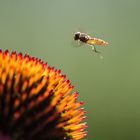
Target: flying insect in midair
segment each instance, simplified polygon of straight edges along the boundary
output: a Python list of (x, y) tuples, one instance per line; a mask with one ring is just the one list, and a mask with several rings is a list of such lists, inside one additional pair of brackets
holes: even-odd
[(94, 38), (85, 33), (77, 32), (74, 34), (74, 40), (78, 42), (80, 45), (80, 43), (84, 43), (92, 47), (92, 50), (96, 53), (100, 53), (100, 52), (96, 50), (95, 46), (104, 46), (108, 45), (108, 42), (106, 42), (103, 40), (96, 38)]

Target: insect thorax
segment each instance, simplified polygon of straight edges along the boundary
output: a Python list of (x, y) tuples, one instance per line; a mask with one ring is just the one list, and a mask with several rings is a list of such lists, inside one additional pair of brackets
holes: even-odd
[(80, 41), (85, 43), (91, 38), (86, 34), (81, 34), (79, 38)]

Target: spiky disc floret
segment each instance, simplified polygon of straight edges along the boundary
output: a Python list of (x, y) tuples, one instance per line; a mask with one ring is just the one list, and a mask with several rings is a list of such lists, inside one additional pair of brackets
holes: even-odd
[(85, 130), (86, 124), (82, 122), (85, 117), (83, 116), (85, 112), (80, 108), (83, 103), (77, 101), (77, 92), (70, 93), (73, 88), (74, 87), (70, 85), (70, 81), (66, 79), (64, 75), (61, 75), (60, 70), (56, 70), (52, 67), (49, 67), (47, 64), (36, 58), (25, 55), (24, 56), (20, 53), (12, 52), (10, 55), (8, 51), (2, 52), (0, 49), (0, 133), (4, 135), (8, 135), (12, 140), (61, 140), (78, 140), (83, 138), (86, 134)]

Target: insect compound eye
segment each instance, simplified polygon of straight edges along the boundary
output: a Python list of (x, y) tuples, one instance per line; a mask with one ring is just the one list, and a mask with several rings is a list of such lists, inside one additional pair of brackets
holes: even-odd
[(78, 32), (74, 34), (74, 40), (78, 40), (80, 36), (80, 33)]

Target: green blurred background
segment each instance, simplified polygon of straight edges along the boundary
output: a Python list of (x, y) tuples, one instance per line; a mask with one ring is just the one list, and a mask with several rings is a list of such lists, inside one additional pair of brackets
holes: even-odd
[[(71, 80), (72, 85), (74, 85), (76, 91), (79, 91), (79, 101), (84, 101), (85, 103), (84, 107), (87, 113), (88, 133), (86, 140), (140, 140), (140, 47), (139, 43), (140, 37), (140, 0), (60, 0), (0, 0), (0, 46), (3, 50), (8, 49), (11, 51), (15, 50), (40, 58), (56, 68), (62, 70), (62, 73), (67, 75), (67, 78)], [(94, 36), (105, 40), (109, 42), (109, 47), (98, 47), (98, 50), (102, 52), (105, 59), (101, 60), (87, 47), (74, 48), (71, 44), (73, 33), (79, 29), (82, 29)]]

